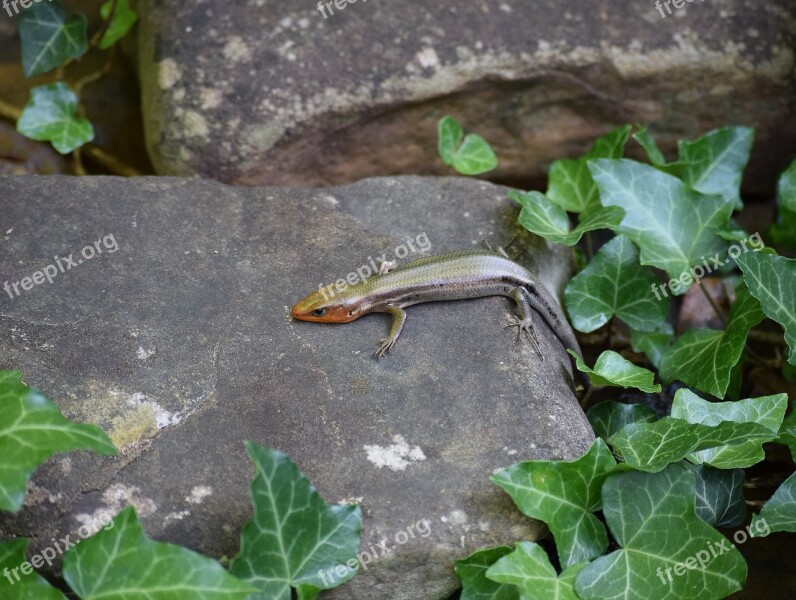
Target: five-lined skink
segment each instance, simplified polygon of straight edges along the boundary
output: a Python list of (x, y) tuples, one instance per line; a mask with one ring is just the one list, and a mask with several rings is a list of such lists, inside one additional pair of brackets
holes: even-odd
[(421, 258), (399, 267), (373, 276), (342, 288), (331, 285), (312, 292), (293, 307), (291, 313), (294, 318), (305, 321), (329, 323), (349, 323), (368, 313), (381, 312), (392, 314), (393, 322), (388, 336), (374, 354), (380, 358), (393, 347), (403, 328), (406, 318), (405, 308), (412, 305), (427, 302), (467, 299), (490, 296), (504, 296), (516, 301), (522, 318), (514, 317), (510, 327), (517, 327), (518, 339), (524, 332), (538, 346), (533, 327), (533, 310), (538, 313), (565, 347), (581, 354), (577, 340), (559, 305), (542, 285), (538, 283), (529, 271), (504, 255), (484, 250), (462, 250), (441, 255)]

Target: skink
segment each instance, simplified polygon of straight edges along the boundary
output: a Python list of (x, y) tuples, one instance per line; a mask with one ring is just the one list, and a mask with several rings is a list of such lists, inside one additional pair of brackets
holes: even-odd
[(348, 323), (366, 314), (377, 312), (388, 313), (394, 318), (389, 334), (374, 354), (378, 359), (392, 348), (400, 335), (406, 320), (405, 307), (425, 302), (446, 301), (492, 296), (505, 296), (517, 302), (521, 317), (513, 316), (510, 327), (517, 327), (518, 338), (524, 333), (538, 346), (533, 326), (533, 312), (538, 313), (565, 347), (581, 354), (577, 340), (559, 305), (540, 283), (536, 282), (530, 272), (504, 255), (484, 250), (463, 250), (436, 256), (420, 258), (403, 266), (381, 273), (339, 290), (331, 285), (313, 292), (294, 306), (291, 313), (294, 318), (305, 321), (329, 323)]

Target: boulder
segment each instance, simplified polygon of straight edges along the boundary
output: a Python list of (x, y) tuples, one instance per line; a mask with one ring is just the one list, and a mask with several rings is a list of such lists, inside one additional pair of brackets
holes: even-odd
[(111, 459), (83, 453), (54, 457), (36, 473), (21, 513), (0, 515), (0, 532), (33, 538), (32, 552), (77, 529), (85, 520), (134, 504), (149, 535), (219, 557), (236, 554), (241, 526), (251, 517), (249, 482), (254, 473), (242, 444), (246, 439), (287, 452), (329, 502), (358, 502), (364, 511), (363, 551), (427, 519), (431, 534), (410, 539), (325, 598), (360, 600), (440, 600), (458, 587), (452, 563), (478, 548), (539, 537), (540, 524), (524, 517), (488, 478), (494, 471), (523, 459), (575, 458), (588, 448), (594, 435), (570, 388), (571, 360), (548, 329), (539, 330), (543, 358), (503, 327), (514, 310), (510, 301), (498, 297), (412, 306), (403, 335), (390, 355), (378, 361), (371, 356), (389, 326), (387, 317), (372, 314), (344, 327), (292, 321), (288, 307), (311, 291), (381, 257), (414, 256), (476, 246), (484, 239), (499, 245), (518, 235), (511, 249), (553, 292), (560, 291), (569, 271), (569, 251), (516, 230), (517, 207), (507, 200), (504, 187), (462, 178), (380, 178), (328, 189), (234, 188), (208, 181), (165, 178), (0, 178), (0, 208), (4, 229), (0, 282), (15, 282), (71, 254), (76, 265), (26, 292), (0, 295), (0, 369), (22, 369), (26, 382), (45, 391), (70, 419), (101, 425), (123, 452)]
[(660, 2), (607, 3), (602, 0), (503, 0), (491, 3), (448, 0), (420, 3), (411, 0), (310, 2), (274, 0), (242, 3), (214, 0), (192, 4), (173, 0), (140, 0), (139, 64), (148, 151), (159, 174), (200, 175), (235, 184), (308, 186), (344, 183), (375, 175), (451, 173), (436, 157), (436, 122), (450, 113), (494, 144), (502, 164), (490, 177), (497, 181), (542, 185), (550, 161), (584, 152), (595, 137), (622, 123), (648, 123), (670, 157), (679, 138), (693, 138), (711, 128), (731, 124), (755, 126), (759, 132), (745, 189), (748, 194), (773, 192), (775, 178), (796, 151), (795, 83), (796, 5), (792, 0), (725, 0)]

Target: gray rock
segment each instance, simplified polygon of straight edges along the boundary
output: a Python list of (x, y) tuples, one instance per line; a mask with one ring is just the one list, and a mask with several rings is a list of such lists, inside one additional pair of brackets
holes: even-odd
[(663, 149), (671, 154), (678, 138), (696, 136), (713, 127), (740, 123), (758, 127), (757, 143), (745, 189), (751, 193), (772, 191), (775, 177), (796, 151), (795, 81), (796, 5), (792, 0), (717, 0), (690, 2), (664, 18), (653, 1), (612, 3), (601, 0), (509, 0), (482, 2), (390, 0), (352, 3), (324, 18), (314, 0), (299, 3), (280, 0), (240, 3), (217, 0), (193, 4), (170, 0), (141, 0), (143, 18), (139, 31), (139, 61), (149, 153), (159, 174), (201, 175), (236, 184), (323, 185), (353, 181), (372, 175), (450, 173), (436, 157), (436, 123), (443, 114), (452, 114), (494, 143), (502, 164), (493, 175), (496, 181), (537, 182), (552, 160), (584, 151), (596, 136), (620, 124), (643, 122), (660, 136)]
[(19, 515), (2, 515), (0, 532), (33, 537), (34, 550), (77, 529), (84, 519), (133, 504), (153, 538), (181, 543), (214, 557), (232, 556), (238, 548), (238, 531), (251, 514), (248, 486), (253, 470), (242, 445), (246, 439), (287, 452), (329, 501), (359, 501), (364, 513), (363, 551), (428, 518), (431, 534), (409, 540), (326, 598), (440, 600), (457, 588), (453, 562), (480, 547), (538, 537), (541, 525), (522, 516), (489, 478), (492, 472), (522, 459), (575, 457), (586, 450), (594, 436), (567, 383), (571, 367), (567, 354), (548, 330), (540, 331), (544, 361), (502, 327), (513, 308), (505, 298), (412, 306), (405, 331), (392, 354), (378, 362), (370, 356), (389, 324), (384, 317), (370, 316), (343, 327), (291, 321), (288, 307), (313, 289), (407, 243), (427, 236), (432, 254), (520, 236), (512, 247), (550, 289), (559, 291), (569, 271), (568, 251), (515, 230), (517, 211), (499, 187), (468, 179), (384, 178), (328, 189), (232, 188), (208, 181), (161, 178), (5, 178), (0, 178), (0, 212), (3, 218), (0, 282), (16, 282), (60, 258), (100, 241), (101, 254), (16, 297), (0, 296), (0, 368), (22, 369), (26, 382), (44, 390), (71, 419), (100, 424), (123, 449), (121, 457), (105, 458), (82, 453), (53, 458), (38, 471)]

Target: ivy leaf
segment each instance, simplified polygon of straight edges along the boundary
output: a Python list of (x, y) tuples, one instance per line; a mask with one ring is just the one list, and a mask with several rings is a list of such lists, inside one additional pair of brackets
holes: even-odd
[(153, 541), (144, 534), (133, 507), (129, 506), (121, 511), (109, 525), (68, 551), (64, 556), (63, 576), (66, 581), (82, 600), (137, 600), (144, 597), (153, 600), (166, 600), (174, 598), (190, 598), (198, 600), (244, 599), (256, 589), (232, 576), (217, 562), (180, 546)]
[(770, 532), (796, 532), (796, 472), (784, 481), (774, 494), (764, 505), (759, 514), (754, 516), (751, 527), (757, 531), (762, 524), (766, 532), (765, 536)]
[(487, 577), (497, 582), (509, 584), (517, 587), (520, 591), (520, 600), (579, 600), (574, 591), (575, 579), (586, 563), (579, 563), (568, 567), (558, 576), (543, 548), (534, 542), (519, 542), (513, 552), (501, 558), (487, 570)]
[[(715, 426), (725, 422), (744, 423), (755, 423), (765, 428), (771, 432), (772, 439), (776, 439), (786, 411), (788, 401), (787, 394), (782, 394), (730, 402), (709, 402), (702, 399), (688, 389), (681, 389), (676, 392), (671, 411), (671, 416), (691, 423)], [(725, 469), (748, 468), (764, 460), (765, 456), (761, 440), (750, 440), (749, 442), (727, 446), (721, 446), (701, 451), (688, 457), (691, 462), (708, 464), (716, 468)]]
[(637, 470), (656, 473), (662, 470), (672, 463), (677, 462), (696, 451), (721, 446), (732, 446), (748, 443), (762, 444), (775, 438), (776, 434), (765, 427), (755, 423), (744, 423), (724, 422), (714, 426), (690, 423), (684, 420), (671, 417), (667, 417), (652, 423), (633, 423), (628, 425), (608, 441), (627, 464)]
[(517, 221), (527, 230), (550, 241), (570, 246), (577, 244), (585, 232), (601, 229), (615, 229), (622, 220), (624, 213), (620, 208), (599, 208), (582, 215), (579, 225), (570, 231), (569, 217), (564, 209), (550, 201), (545, 195), (535, 191), (523, 193), (513, 190), (509, 192), (509, 197), (521, 204), (523, 208)]
[(93, 139), (94, 135), (93, 127), (87, 119), (77, 116), (77, 97), (67, 84), (60, 82), (31, 88), (31, 98), (17, 123), (17, 131), (28, 138), (38, 141), (50, 141), (55, 149), (62, 154), (67, 154)]
[(492, 481), (508, 493), (523, 514), (546, 523), (553, 535), (561, 564), (566, 567), (597, 557), (605, 551), (608, 541), (604, 526), (592, 513), (600, 508), (600, 489), (605, 478), (616, 466), (616, 461), (603, 440), (597, 439), (588, 452), (574, 461), (527, 461), (514, 464), (491, 477)]
[(639, 254), (632, 242), (623, 236), (617, 236), (602, 247), (587, 266), (570, 281), (565, 290), (565, 303), (574, 327), (581, 332), (590, 333), (605, 325), (615, 315), (634, 330), (650, 332), (655, 331), (665, 324), (669, 309), (669, 299), (657, 300), (649, 291), (659, 282), (652, 271), (639, 265)]
[(733, 527), (741, 525), (746, 517), (746, 505), (743, 491), (744, 473), (743, 469), (718, 469), (704, 465), (692, 465), (688, 463), (683, 463), (695, 473), (696, 479), (696, 514), (707, 523), (716, 527)]
[(18, 25), (21, 43), (23, 69), (26, 76), (30, 77), (51, 71), (68, 60), (82, 56), (87, 48), (87, 39), (86, 35), (87, 21), (83, 15), (74, 15), (68, 19), (60, 2), (39, 2), (24, 10), (20, 16)]
[(325, 503), (316, 490), (288, 457), (283, 453), (246, 442), (247, 452), (256, 466), (256, 475), (252, 483), (252, 494), (255, 517), (244, 526), (241, 535), (241, 549), (230, 565), (230, 572), (244, 580), (253, 583), (260, 591), (249, 600), (291, 600), (291, 586), (296, 588), (300, 600), (313, 600), (322, 590), (336, 587), (352, 578), (356, 573), (362, 519), (360, 507), (352, 505), (330, 505)]
[(661, 326), (660, 330), (648, 333), (631, 330), (631, 345), (634, 352), (644, 353), (648, 359), (656, 368), (660, 367), (661, 360), (663, 355), (666, 351), (673, 336), (673, 329), (667, 322)]
[(667, 164), (653, 137), (644, 129), (632, 136), (644, 148), (653, 165), (670, 174), (679, 178), (691, 188), (703, 194), (720, 196), (733, 202), (736, 208), (741, 209), (740, 186), (743, 172), (748, 162), (754, 138), (754, 129), (746, 127), (725, 127), (711, 131), (694, 141), (682, 141), (678, 143), (679, 156), (676, 162)]
[(693, 473), (681, 465), (673, 465), (661, 473), (653, 474), (634, 472), (617, 473), (610, 476), (603, 486), (603, 510), (609, 529), (620, 546), (619, 550), (599, 558), (584, 568), (576, 578), (576, 592), (582, 600), (634, 599), (701, 600), (725, 597), (741, 589), (747, 573), (746, 564), (738, 550), (719, 533), (695, 514), (695, 481)]
[(438, 122), (438, 152), (445, 165), (452, 166), (455, 158), (456, 152), (464, 137), (463, 129), (458, 121), (447, 115)]
[(764, 314), (784, 327), (786, 341), (790, 350), (788, 362), (796, 366), (796, 301), (796, 260), (786, 258), (763, 252), (746, 252), (735, 259), (743, 273), (745, 282), (753, 296), (759, 300)]
[(625, 404), (613, 401), (606, 401), (592, 407), (587, 413), (587, 417), (596, 435), (606, 441), (629, 424), (634, 423), (654, 422), (656, 418), (655, 412), (649, 407), (638, 404)]
[(8, 542), (0, 543), (0, 572), (4, 574), (0, 579), (0, 596), (5, 600), (66, 600), (64, 595), (59, 591), (51, 586), (45, 579), (33, 571), (28, 571), (27, 576), (20, 568), (26, 561), (26, 549), (28, 545), (28, 539), (18, 538)]
[(576, 360), (576, 366), (579, 371), (586, 373), (592, 385), (600, 387), (604, 386), (628, 388), (636, 388), (649, 393), (661, 392), (661, 386), (653, 383), (655, 373), (633, 364), (614, 351), (604, 351), (598, 358), (593, 369), (587, 367), (583, 361), (575, 352), (567, 350)]
[(641, 128), (631, 137), (642, 146), (653, 165), (658, 166), (662, 166), (666, 164), (665, 158), (656, 141), (646, 128)]
[(736, 209), (744, 207), (739, 194), (743, 172), (749, 160), (754, 137), (754, 129), (747, 127), (724, 127), (709, 132), (695, 141), (682, 141), (678, 142), (679, 154), (679, 164), (674, 165), (667, 171), (679, 177), (693, 189), (707, 195), (716, 195), (733, 202)]
[[(137, 14), (129, 5), (128, 0), (118, 0), (110, 23), (100, 39), (98, 45), (100, 49), (106, 49), (112, 46), (121, 39), (126, 36), (138, 20)], [(100, 14), (103, 20), (107, 20), (111, 15), (111, 9), (113, 4), (113, 0), (109, 0), (100, 7)]]
[(778, 215), (777, 222), (769, 229), (769, 235), (774, 244), (780, 245), (792, 249), (796, 249), (796, 161), (794, 161), (782, 175), (779, 180), (777, 197)]
[(664, 353), (661, 359), (659, 373), (664, 383), (678, 380), (688, 385), (719, 398), (724, 398), (731, 381), (732, 371), (742, 356), (749, 330), (765, 319), (759, 303), (742, 285), (736, 289), (736, 300), (731, 310), (726, 330), (695, 329), (688, 331), (676, 340)]
[(497, 157), (489, 144), (482, 137), (475, 134), (469, 134), (464, 138), (462, 126), (452, 117), (446, 116), (438, 123), (438, 151), (443, 162), (447, 165), (452, 167), (459, 173), (465, 175), (476, 175), (485, 173), (496, 168), (498, 164)]
[[(627, 212), (617, 231), (631, 239), (640, 249), (640, 263), (657, 267), (667, 272), (672, 280), (707, 258), (723, 252), (728, 244), (716, 234), (726, 228), (733, 209), (732, 201), (714, 196), (705, 196), (689, 188), (680, 180), (653, 167), (629, 160), (597, 159), (589, 162), (591, 173), (599, 188), (601, 201), (604, 206), (619, 206)], [(685, 293), (689, 285), (678, 286), (677, 293)]]
[(576, 159), (565, 159), (556, 161), (550, 166), (547, 197), (555, 204), (570, 212), (582, 212), (595, 209), (600, 206), (597, 187), (588, 168), (588, 161), (597, 158), (621, 158), (631, 127), (627, 125), (612, 131), (604, 136), (597, 139), (591, 149), (584, 155)]
[(38, 390), (27, 386), (21, 382), (21, 373), (16, 371), (0, 371), (0, 455), (0, 510), (16, 511), (21, 508), (29, 479), (37, 467), (48, 458), (58, 453), (79, 450), (91, 450), (104, 455), (116, 454), (117, 450), (102, 430), (96, 426), (73, 423), (62, 416), (60, 409)]
[(504, 546), (477, 551), (464, 559), (455, 562), (455, 571), (462, 583), (462, 589), (460, 600), (520, 600), (519, 590), (514, 585), (499, 583), (486, 578), (487, 569), (499, 559), (512, 552), (511, 548)]
[(792, 456), (796, 461), (796, 403), (791, 411), (791, 412), (783, 421), (779, 431), (779, 435), (777, 442), (788, 446)]

